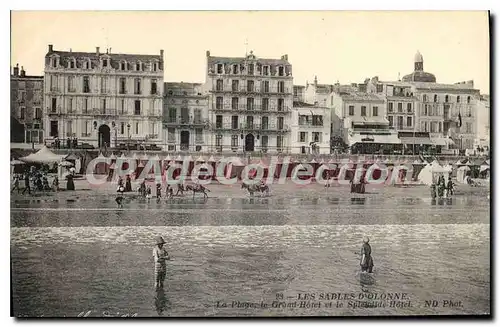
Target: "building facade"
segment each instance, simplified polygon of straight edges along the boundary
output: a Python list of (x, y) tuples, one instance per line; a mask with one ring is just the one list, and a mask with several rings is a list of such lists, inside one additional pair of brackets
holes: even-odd
[(11, 143), (43, 143), (44, 139), (43, 126), (43, 76), (28, 76), (22, 66), (20, 70), (18, 64), (14, 67), (10, 78), (11, 90)]
[(331, 109), (327, 107), (321, 107), (301, 102), (294, 102), (291, 123), (291, 153), (312, 154), (330, 154), (330, 131), (331, 125), (330, 121), (331, 115)]
[(299, 85), (294, 85), (293, 88), (293, 102), (305, 102), (305, 86)]
[[(476, 105), (479, 99), (479, 90), (474, 89), (473, 81), (461, 82), (453, 84), (437, 83), (434, 75), (424, 71), (424, 63), (422, 55), (418, 51), (414, 58), (414, 71), (410, 74), (404, 76), (401, 81), (390, 82), (386, 81), (379, 81), (376, 76), (370, 80), (367, 87), (367, 92), (374, 93), (385, 97), (387, 104), (388, 119), (393, 127), (402, 132), (428, 133), (430, 140), (426, 141), (421, 137), (419, 142), (428, 143), (440, 148), (440, 152), (456, 152), (460, 149), (464, 150), (473, 148), (476, 130)], [(460, 126), (459, 113), (461, 118)]]
[(166, 145), (162, 147), (169, 151), (208, 151), (210, 136), (209, 132), (208, 95), (204, 93), (204, 88), (202, 83), (182, 83), (165, 82), (163, 121), (163, 143)]
[(483, 148), (487, 151), (490, 147), (490, 99), (489, 95), (481, 95), (479, 100), (477, 104), (477, 125), (476, 129), (477, 133), (476, 139), (475, 148)]
[(352, 92), (332, 93), (332, 133), (338, 137), (342, 137), (344, 141), (350, 148), (351, 153), (371, 154), (376, 153), (392, 154), (396, 151), (401, 151), (401, 141), (396, 130), (390, 127), (387, 117), (386, 103), (383, 97), (373, 94), (357, 91)]
[(279, 59), (266, 59), (256, 57), (252, 52), (244, 57), (213, 57), (208, 50), (206, 54), (207, 62), (205, 89), (209, 96), (209, 114), (212, 132), (209, 143), (211, 151), (223, 152), (227, 151), (236, 152), (287, 152), (290, 148), (290, 124), (293, 101), (293, 86), (292, 67), (286, 54)]
[(163, 96), (162, 92), (163, 82), (163, 50), (157, 55), (116, 54), (109, 49), (102, 54), (98, 46), (95, 52), (56, 51), (51, 44), (45, 57), (44, 84), (45, 115), (44, 126), (46, 137), (63, 139), (70, 138), (96, 146), (117, 146), (124, 143), (132, 143), (161, 144)]

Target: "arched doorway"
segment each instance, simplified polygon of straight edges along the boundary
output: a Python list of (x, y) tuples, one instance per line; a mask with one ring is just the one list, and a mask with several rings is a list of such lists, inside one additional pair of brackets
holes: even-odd
[(190, 131), (181, 131), (180, 137), (181, 151), (185, 151), (189, 150), (189, 149)]
[(250, 133), (245, 136), (245, 151), (250, 152), (254, 151), (254, 138), (255, 138), (253, 134)]
[(104, 124), (100, 126), (98, 130), (98, 145), (99, 147), (103, 147), (106, 144), (107, 147), (110, 147), (110, 142), (111, 138), (110, 133), (110, 127)]

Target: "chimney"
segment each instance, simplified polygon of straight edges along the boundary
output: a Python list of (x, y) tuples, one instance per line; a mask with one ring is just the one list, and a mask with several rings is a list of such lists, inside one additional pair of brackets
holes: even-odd
[(20, 75), (21, 77), (25, 77), (25, 71), (23, 67), (24, 66), (21, 66), (21, 70)]
[(19, 67), (17, 63), (13, 70), (13, 75), (15, 76), (19, 76)]
[(288, 61), (288, 55), (286, 54), (282, 56), (282, 58), (283, 60)]
[(314, 85), (317, 86), (318, 82), (317, 80), (317, 76), (315, 76), (314, 81)]
[(53, 52), (53, 45), (51, 44), (48, 45), (48, 50), (49, 52)]
[(96, 47), (96, 55), (99, 56), (100, 54), (100, 47)]
[(160, 56), (163, 61), (164, 54), (164, 50), (162, 48), (160, 51)]
[(109, 50), (109, 54), (111, 54), (112, 48), (110, 46)]
[(210, 51), (207, 50), (206, 52), (206, 56), (209, 57), (210, 57)]

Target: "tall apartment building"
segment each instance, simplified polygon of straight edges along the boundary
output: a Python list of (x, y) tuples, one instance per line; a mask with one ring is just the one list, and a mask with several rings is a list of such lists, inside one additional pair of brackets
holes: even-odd
[(476, 127), (477, 134), (476, 138), (475, 147), (489, 149), (490, 145), (490, 95), (481, 95), (477, 105), (477, 129)]
[(183, 83), (167, 82), (165, 85), (163, 123), (164, 128), (163, 137), (164, 149), (171, 151), (208, 151), (209, 139), (209, 134), (208, 95), (203, 92), (203, 84), (199, 83)]
[(22, 66), (20, 71), (18, 63), (10, 76), (11, 92), (11, 142), (16, 143), (43, 143), (44, 138), (43, 133), (43, 123), (42, 119), (43, 107), (43, 76), (28, 76)]
[(293, 104), (293, 87), (292, 66), (288, 60), (288, 56), (284, 55), (279, 59), (268, 59), (256, 57), (252, 51), (244, 57), (213, 57), (208, 50), (206, 54), (207, 65), (205, 89), (209, 94), (209, 112), (212, 130), (209, 150), (215, 151), (250, 152), (256, 151), (267, 152), (284, 152), (289, 151), (289, 143), (291, 111)]
[(44, 125), (46, 137), (75, 138), (95, 146), (116, 146), (123, 143), (135, 142), (161, 144), (161, 139), (163, 96), (162, 92), (164, 63), (162, 49), (159, 55), (144, 55), (111, 53), (111, 48), (102, 54), (97, 46), (95, 52), (57, 51), (50, 44), (45, 59), (45, 83), (44, 88), (45, 118)]

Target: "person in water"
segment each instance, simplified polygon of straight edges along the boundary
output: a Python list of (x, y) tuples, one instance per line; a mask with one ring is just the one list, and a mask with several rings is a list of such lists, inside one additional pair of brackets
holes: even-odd
[(123, 207), (123, 203), (122, 205), (124, 199), (123, 194), (124, 190), (125, 190), (123, 185), (120, 185), (117, 190), (118, 194), (115, 200), (118, 205), (119, 208), (121, 208)]
[(361, 271), (364, 272), (372, 273), (373, 267), (373, 260), (371, 254), (371, 247), (369, 244), (369, 238), (365, 236), (363, 239), (363, 244), (361, 250), (361, 259), (360, 261)]
[(163, 288), (166, 275), (166, 260), (170, 260), (169, 254), (164, 247), (165, 241), (160, 235), (156, 239), (156, 245), (153, 250), (153, 255), (155, 267), (155, 288)]

